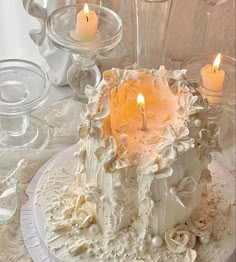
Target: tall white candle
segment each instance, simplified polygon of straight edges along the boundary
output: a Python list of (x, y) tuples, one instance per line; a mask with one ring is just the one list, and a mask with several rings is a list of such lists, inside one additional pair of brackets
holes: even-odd
[(93, 41), (96, 37), (96, 35), (98, 27), (98, 18), (95, 12), (91, 10), (89, 10), (89, 8), (87, 4), (85, 4), (84, 9), (77, 14), (76, 31), (71, 35), (75, 38), (80, 41)]
[(219, 70), (219, 67), (221, 58), (221, 54), (218, 54), (213, 64), (213, 65), (208, 64), (204, 66), (201, 70), (201, 74), (203, 82), (204, 87), (210, 90), (215, 91), (221, 91), (222, 89), (223, 84), (225, 76), (225, 72), (223, 70)]

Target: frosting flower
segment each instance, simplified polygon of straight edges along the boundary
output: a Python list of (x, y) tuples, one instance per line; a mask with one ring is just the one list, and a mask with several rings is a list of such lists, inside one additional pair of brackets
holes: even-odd
[(87, 112), (81, 114), (82, 123), (79, 128), (79, 136), (80, 138), (84, 138), (88, 135), (98, 138), (102, 136), (102, 122), (101, 120), (105, 118), (109, 113), (109, 111), (108, 106), (104, 105), (99, 106), (98, 102), (96, 101), (90, 101), (86, 106)]
[(176, 253), (181, 253), (186, 252), (189, 248), (191, 249), (195, 246), (196, 240), (196, 239), (195, 235), (191, 233), (186, 225), (180, 225), (178, 226), (170, 229), (166, 231), (165, 235), (165, 239), (167, 246), (167, 247), (171, 252)]
[(183, 115), (188, 116), (198, 113), (203, 110), (204, 110), (204, 107), (200, 105), (197, 105), (196, 103), (198, 99), (198, 96), (195, 96), (191, 94), (187, 93), (188, 94), (183, 93), (183, 94), (179, 96), (179, 101), (178, 99), (179, 107), (178, 111)]
[(209, 219), (207, 215), (204, 216), (203, 213), (200, 217), (200, 215), (196, 216), (192, 216), (186, 223), (187, 224), (190, 231), (196, 236), (200, 237), (206, 235), (210, 235), (212, 231), (212, 225), (209, 221)]
[(168, 158), (161, 156), (157, 156), (157, 157), (145, 166), (141, 168), (141, 174), (145, 175), (149, 175), (151, 174), (155, 176), (155, 178), (160, 179), (164, 178), (169, 177), (173, 174), (173, 170), (170, 166), (172, 162), (173, 161), (168, 159)]
[(199, 160), (203, 163), (201, 164), (207, 165), (211, 162), (212, 158), (210, 154), (210, 150), (209, 146), (203, 145), (199, 145), (198, 148), (198, 154)]
[(95, 214), (93, 206), (93, 204), (87, 201), (86, 200), (81, 188), (77, 188), (79, 189), (75, 192), (71, 193), (66, 193), (64, 196), (65, 204), (65, 208), (63, 212), (64, 217), (64, 221), (70, 221), (69, 223), (73, 225), (78, 224), (80, 228), (85, 228), (92, 224), (94, 222), (95, 218)]
[(221, 152), (222, 149), (221, 148), (219, 145), (218, 140), (219, 130), (218, 126), (214, 123), (211, 123), (207, 129), (203, 129), (199, 132), (199, 136), (198, 143), (201, 145), (209, 148), (211, 152), (213, 151), (217, 151)]
[(104, 142), (105, 142), (105, 147), (99, 147), (95, 152), (95, 153), (100, 164), (104, 166), (105, 170), (109, 172), (113, 172), (117, 169), (120, 169), (129, 166), (130, 164), (129, 160), (125, 158), (127, 153), (127, 148), (123, 145), (121, 144), (117, 146), (116, 141), (113, 137), (109, 136), (111, 137), (106, 138)]
[(90, 203), (86, 202), (85, 202), (77, 209), (72, 212), (72, 218), (71, 216), (72, 224), (77, 224), (82, 228), (86, 228), (93, 224), (94, 220), (94, 212), (92, 207)]
[(196, 181), (191, 177), (184, 177), (179, 183), (176, 187), (171, 187), (170, 190), (171, 195), (173, 196), (178, 203), (184, 207), (186, 207), (190, 205), (191, 201), (191, 194), (196, 191), (197, 185)]
[(129, 78), (130, 72), (129, 70), (115, 69), (110, 69), (112, 70), (105, 71), (103, 74), (104, 79), (106, 80), (106, 84), (103, 88), (103, 91), (106, 92), (106, 90), (104, 90), (105, 86), (109, 88), (110, 89), (115, 88), (113, 87), (118, 87), (123, 84), (124, 81)]
[(179, 128), (175, 128), (171, 125), (170, 125), (165, 128), (163, 135), (162, 135), (160, 141), (159, 139), (158, 151), (162, 153), (162, 152), (170, 158), (170, 159), (175, 160), (180, 154), (181, 153), (188, 150), (189, 149), (194, 147), (194, 139), (189, 137), (189, 131), (187, 127), (183, 126)]

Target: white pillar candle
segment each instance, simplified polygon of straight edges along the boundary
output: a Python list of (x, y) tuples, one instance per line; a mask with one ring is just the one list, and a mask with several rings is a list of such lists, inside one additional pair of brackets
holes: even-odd
[(74, 34), (73, 35), (77, 40), (82, 41), (91, 41), (95, 40), (98, 26), (98, 18), (95, 12), (91, 10), (89, 10), (89, 8), (87, 4), (85, 4), (84, 9), (77, 14), (76, 30)]
[(204, 87), (212, 91), (218, 91), (218, 92), (222, 90), (222, 88), (225, 76), (225, 72), (223, 70), (219, 70), (219, 68), (221, 56), (222, 55), (218, 54), (213, 64), (213, 65), (208, 64), (201, 68), (201, 75), (203, 82)]

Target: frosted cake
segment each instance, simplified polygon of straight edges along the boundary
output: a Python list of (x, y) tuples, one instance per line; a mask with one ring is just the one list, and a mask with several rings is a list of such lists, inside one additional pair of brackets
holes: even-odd
[[(179, 261), (183, 262), (204, 261), (209, 258), (205, 251), (210, 249), (208, 245), (210, 241), (221, 237), (226, 227), (226, 219), (230, 204), (226, 201), (219, 201), (219, 197), (210, 190), (211, 174), (207, 167), (211, 161), (211, 152), (221, 150), (218, 141), (218, 127), (213, 123), (208, 123), (208, 103), (195, 88), (195, 84), (186, 79), (185, 70), (177, 71), (168, 71), (163, 66), (158, 70), (129, 70), (113, 69), (104, 73), (103, 79), (98, 90), (88, 86), (85, 91), (89, 101), (85, 111), (81, 115), (81, 124), (78, 131), (79, 135), (78, 150), (74, 155), (76, 162), (56, 166), (48, 174), (48, 181), (39, 191), (37, 201), (44, 213), (47, 232), (47, 246), (60, 261)], [(217, 208), (220, 213), (216, 224)], [(138, 101), (141, 94), (142, 100)]]

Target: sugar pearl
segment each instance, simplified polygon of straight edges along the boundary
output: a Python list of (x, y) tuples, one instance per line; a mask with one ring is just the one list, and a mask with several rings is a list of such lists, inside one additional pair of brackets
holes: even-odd
[(77, 152), (75, 152), (73, 156), (76, 158), (80, 157), (79, 156), (79, 153)]
[(210, 239), (210, 238), (209, 234), (206, 234), (202, 235), (200, 238), (199, 236), (200, 243), (205, 244), (209, 243)]
[(96, 235), (98, 234), (100, 230), (97, 224), (92, 224), (89, 228), (89, 230), (90, 234), (95, 236)]
[(68, 184), (67, 186), (65, 186), (63, 187), (63, 191), (64, 193), (68, 192), (69, 188)]
[(156, 236), (152, 238), (152, 243), (153, 247), (161, 247), (162, 245), (162, 238), (158, 236)]
[(170, 193), (173, 195), (177, 194), (177, 188), (175, 187), (171, 187), (170, 189)]
[(93, 250), (89, 248), (88, 250), (87, 248), (87, 253), (89, 256), (93, 256), (94, 254)]
[(106, 195), (102, 195), (100, 198), (100, 201), (105, 202), (108, 198)]
[(108, 155), (112, 157), (115, 156), (115, 151), (113, 150), (109, 150), (108, 153)]
[(203, 122), (199, 119), (197, 119), (194, 121), (194, 125), (197, 127), (201, 127), (202, 123)]
[(146, 251), (146, 247), (147, 246), (143, 245), (139, 247), (139, 251), (142, 253), (145, 253)]

